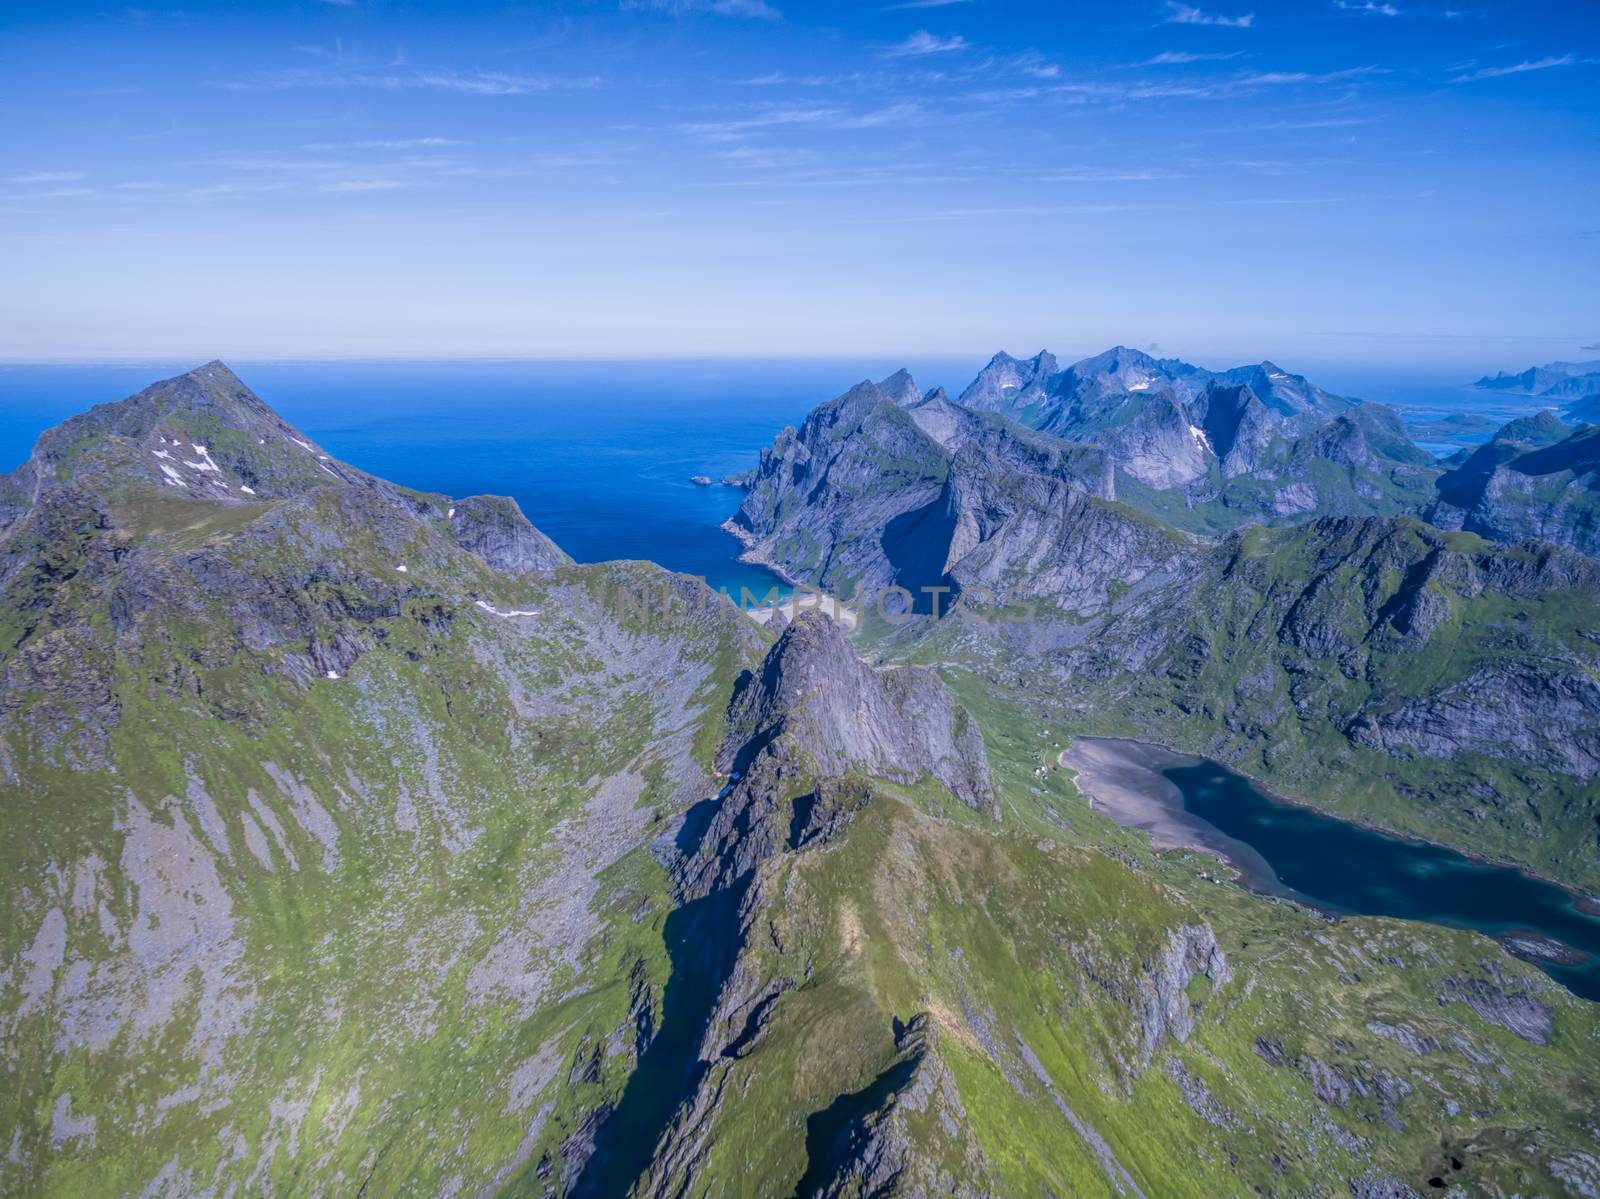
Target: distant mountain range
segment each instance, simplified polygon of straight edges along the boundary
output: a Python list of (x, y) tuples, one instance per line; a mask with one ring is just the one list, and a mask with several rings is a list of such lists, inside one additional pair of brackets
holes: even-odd
[[(1190, 748), (1309, 788), (1336, 756), (1359, 786), (1361, 817), (1517, 857), (1555, 854), (1574, 864), (1593, 835), (1593, 781), (1600, 777), (1600, 659), (1575, 630), (1600, 616), (1600, 568), (1596, 530), (1597, 428), (1573, 430), (1551, 414), (1509, 425), (1493, 442), (1443, 471), (1426, 463), (1387, 408), (1344, 401), (1270, 364), (1217, 375), (1120, 348), (1061, 371), (1047, 353), (1025, 361), (998, 355), (957, 402), (866, 382), (819, 408), (764, 451), (744, 503), (727, 527), (744, 541), (748, 555), (797, 581), (847, 595), (900, 587), (917, 594), (1008, 596), (1034, 605), (1025, 645), (966, 628), (960, 648), (941, 644), (940, 661), (992, 661), (1016, 652), (1016, 671), (1037, 695), (1065, 696), (1080, 719), (1117, 712), (1101, 729), (1187, 743)], [(1164, 517), (1193, 511), (1194, 479), (1159, 475), (1183, 445), (1201, 462), (1235, 528), (1209, 539)], [(1505, 769), (1543, 771), (1541, 818), (1528, 825), (1512, 810)], [(1500, 613), (1515, 611), (1522, 650), (1508, 651)], [(1461, 707), (1467, 699), (1496, 715), (1485, 724)], [(1179, 435), (1155, 443), (1148, 428), (1177, 428)], [(1094, 439), (1073, 441), (1017, 419)], [(1249, 413), (1230, 426), (1219, 413)]]
[(1596, 420), (1600, 394), (1600, 359), (1582, 362), (1553, 362), (1514, 374), (1504, 372), (1480, 378), (1474, 386), (1480, 389), (1506, 392), (1543, 398), (1558, 404), (1569, 404), (1566, 415), (1573, 420)]

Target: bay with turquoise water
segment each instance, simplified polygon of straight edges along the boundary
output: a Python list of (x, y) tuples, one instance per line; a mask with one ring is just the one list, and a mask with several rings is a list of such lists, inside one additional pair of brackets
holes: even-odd
[(1514, 869), (1477, 860), (1441, 846), (1379, 832), (1273, 797), (1248, 779), (1212, 761), (1134, 742), (1083, 738), (1062, 757), (1065, 764), (1078, 772), (1078, 786), (1119, 823), (1148, 830), (1158, 848), (1188, 845), (1218, 853), (1239, 870), (1242, 883), (1262, 892), (1296, 899), (1337, 914), (1387, 916), (1473, 930), (1495, 937), (1581, 997), (1600, 1001), (1600, 914), (1569, 890)]

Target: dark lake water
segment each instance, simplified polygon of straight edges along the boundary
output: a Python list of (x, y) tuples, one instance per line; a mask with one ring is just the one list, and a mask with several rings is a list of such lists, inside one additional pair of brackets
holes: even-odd
[(1513, 869), (1482, 863), (1437, 845), (1390, 836), (1275, 799), (1243, 777), (1215, 763), (1204, 761), (1167, 767), (1162, 773), (1179, 789), (1185, 812), (1259, 853), (1284, 888), (1320, 906), (1340, 913), (1397, 917), (1474, 930), (1499, 938), (1530, 934), (1559, 943), (1585, 956), (1579, 965), (1540, 961), (1536, 963), (1575, 994), (1600, 1002), (1600, 917), (1581, 912), (1571, 892)]

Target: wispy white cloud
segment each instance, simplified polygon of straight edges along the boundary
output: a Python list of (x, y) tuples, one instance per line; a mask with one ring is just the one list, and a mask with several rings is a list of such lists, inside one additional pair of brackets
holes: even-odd
[(1036, 182), (1049, 183), (1102, 183), (1167, 181), (1183, 178), (1184, 173), (1164, 168), (1079, 167), (1075, 168), (1061, 168), (1040, 173), (1030, 173), (1029, 177)]
[(1247, 89), (1261, 86), (1334, 83), (1383, 73), (1381, 68), (1374, 66), (1364, 66), (1328, 72), (1318, 73), (1298, 71), (1273, 71), (1241, 76), (1231, 81), (1234, 86)]
[(844, 130), (860, 130), (907, 123), (921, 114), (920, 106), (909, 101), (869, 110), (857, 111), (828, 106), (780, 105), (762, 108), (746, 116), (716, 121), (686, 123), (678, 127), (680, 132), (720, 141), (736, 140), (744, 135), (769, 129), (790, 126)]
[(412, 138), (363, 140), (340, 142), (324, 142), (308, 143), (305, 148), (313, 151), (414, 149), (453, 146), (465, 144), (458, 139), (436, 136), (425, 136)]
[(350, 179), (334, 181), (322, 186), (321, 191), (338, 194), (349, 193), (365, 193), (400, 190), (410, 186), (407, 182), (401, 180), (380, 178)]
[(1559, 56), (1551, 56), (1540, 59), (1502, 66), (1477, 68), (1456, 76), (1452, 81), (1458, 83), (1505, 77), (1518, 74), (1568, 66), (1581, 61), (1573, 54), (1569, 53)]
[(1062, 76), (1062, 70), (1057, 64), (1049, 62), (1037, 53), (1030, 53), (1017, 58), (1012, 65), (1015, 71), (1043, 81), (1057, 79)]
[(804, 87), (838, 87), (862, 82), (863, 76), (856, 73), (848, 73), (827, 75), (819, 74), (796, 75), (779, 71), (774, 71), (737, 81), (743, 86), (766, 87), (785, 85)]
[(1254, 14), (1250, 13), (1234, 16), (1206, 12), (1200, 8), (1174, 0), (1168, 0), (1167, 6), (1169, 13), (1165, 23), (1240, 28), (1248, 28), (1253, 24)]
[(885, 6), (884, 11), (891, 11), (942, 8), (969, 2), (971, 0), (903, 0), (903, 2)]
[(1374, 15), (1392, 18), (1402, 16), (1402, 11), (1393, 4), (1376, 0), (1334, 0), (1334, 7), (1343, 11), (1366, 15)]
[(61, 171), (41, 170), (9, 177), (6, 182), (17, 185), (34, 186), (72, 182), (80, 180), (87, 176), (81, 171)]
[(626, 11), (650, 11), (678, 15), (700, 13), (729, 17), (774, 20), (781, 18), (781, 12), (763, 0), (622, 0), (621, 8)]
[(1173, 65), (1180, 65), (1214, 61), (1223, 61), (1240, 57), (1241, 51), (1203, 53), (1182, 51), (1167, 51), (1158, 54), (1140, 64), (1144, 66)]
[(471, 73), (436, 70), (408, 72), (382, 71), (340, 71), (294, 69), (242, 77), (224, 81), (222, 86), (236, 91), (281, 91), (305, 88), (363, 88), (381, 90), (427, 90), (489, 96), (527, 95), (560, 90), (594, 88), (602, 82), (598, 76), (567, 77), (479, 71)]
[(895, 57), (932, 55), (964, 50), (969, 46), (960, 34), (943, 37), (933, 34), (926, 30), (918, 30), (903, 41), (889, 48), (887, 54)]
[(598, 75), (575, 78), (508, 74), (500, 72), (482, 72), (470, 75), (435, 71), (406, 76), (390, 76), (374, 82), (372, 86), (412, 87), (484, 95), (519, 95), (568, 89), (585, 89), (597, 86), (600, 81)]
[(1384, 73), (1384, 68), (1370, 65), (1320, 73), (1301, 71), (1269, 71), (1236, 74), (1225, 78), (1177, 81), (1134, 81), (1070, 80), (1017, 87), (975, 91), (968, 95), (968, 100), (996, 104), (1046, 100), (1076, 104), (1098, 102), (1116, 105), (1144, 101), (1235, 98), (1270, 88), (1300, 86), (1311, 87), (1350, 82)]

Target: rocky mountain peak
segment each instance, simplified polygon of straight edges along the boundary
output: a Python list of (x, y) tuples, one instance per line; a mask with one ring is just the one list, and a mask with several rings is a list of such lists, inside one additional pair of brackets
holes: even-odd
[(366, 477), (334, 459), (263, 403), (223, 362), (215, 361), (155, 384), (124, 400), (100, 405), (41, 435), (30, 464), (41, 484), (69, 482), (95, 494), (118, 498), (133, 490), (156, 488), (179, 498), (241, 503), (293, 496), (316, 484), (355, 481)]
[(1042, 397), (1050, 380), (1058, 373), (1057, 360), (1048, 350), (1042, 350), (1030, 359), (1018, 359), (1005, 352), (996, 353), (958, 400), (964, 406), (987, 410), (1002, 410), (1018, 403), (1025, 403), (1031, 398)]
[(878, 389), (893, 402), (903, 407), (912, 407), (922, 400), (922, 395), (909, 371), (901, 368), (877, 384)]
[(1495, 432), (1492, 441), (1503, 441), (1526, 444), (1535, 448), (1553, 444), (1571, 435), (1574, 430), (1550, 409), (1544, 409), (1535, 415), (1512, 420)]
[(955, 702), (937, 673), (925, 667), (900, 667), (880, 672), (856, 656), (839, 624), (819, 612), (800, 612), (768, 653), (760, 669), (745, 680), (729, 705), (727, 737), (717, 759), (720, 769), (742, 771), (768, 747), (781, 738), (810, 757), (823, 777), (836, 777), (854, 769), (908, 785), (929, 774), (972, 808), (992, 808), (994, 797), (983, 740), (969, 714)]

